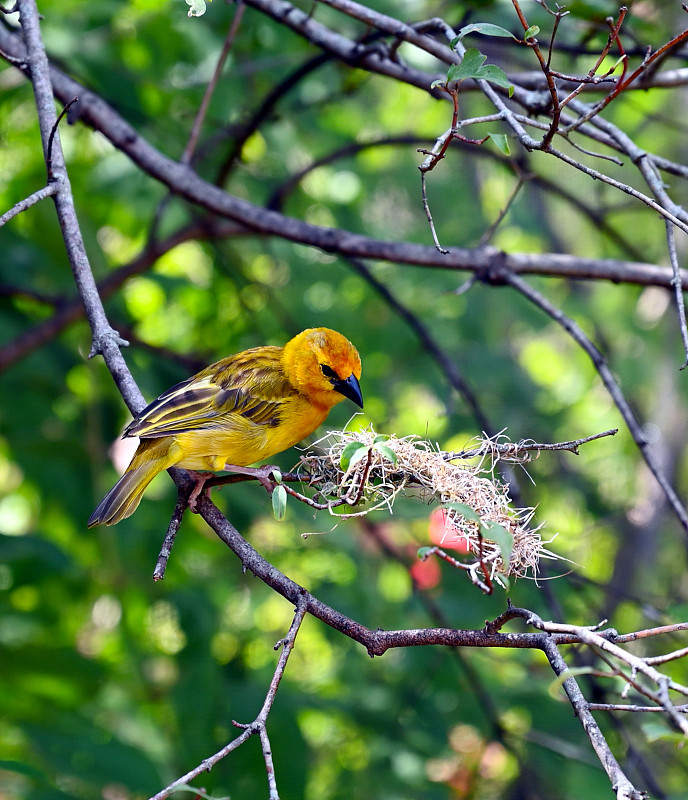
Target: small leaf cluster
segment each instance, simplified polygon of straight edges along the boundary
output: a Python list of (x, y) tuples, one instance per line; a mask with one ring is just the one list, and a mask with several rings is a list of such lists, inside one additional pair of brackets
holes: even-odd
[(340, 461), (341, 468), (346, 472), (367, 456), (369, 450), (374, 450), (378, 452), (387, 460), (396, 466), (398, 462), (396, 454), (385, 442), (389, 440), (389, 436), (382, 434), (375, 436), (372, 446), (370, 447), (359, 441), (350, 441), (344, 448), (341, 454)]

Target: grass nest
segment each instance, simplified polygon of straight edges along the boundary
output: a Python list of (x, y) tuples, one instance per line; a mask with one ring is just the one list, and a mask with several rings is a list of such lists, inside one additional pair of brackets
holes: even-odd
[[(402, 437), (379, 435), (370, 427), (358, 432), (332, 431), (316, 443), (321, 452), (308, 452), (301, 457), (297, 470), (310, 484), (319, 487), (315, 500), (320, 496), (324, 502), (311, 505), (331, 510), (347, 505), (358, 510), (335, 514), (339, 517), (361, 516), (382, 508), (392, 511), (395, 500), (401, 494), (440, 504), (444, 508), (448, 542), (464, 542), (467, 550), (475, 556), (474, 573), (480, 568), (489, 585), (493, 579), (504, 585), (509, 577), (537, 576), (539, 561), (541, 557), (555, 557), (545, 547), (538, 527), (531, 526), (534, 508), (513, 508), (506, 484), (494, 476), (495, 466), (501, 456), (496, 448), (480, 447), (470, 453), (481, 452), (481, 456), (467, 460), (461, 455), (443, 452), (438, 446), (414, 436)], [(520, 462), (524, 459), (518, 454), (512, 459)]]

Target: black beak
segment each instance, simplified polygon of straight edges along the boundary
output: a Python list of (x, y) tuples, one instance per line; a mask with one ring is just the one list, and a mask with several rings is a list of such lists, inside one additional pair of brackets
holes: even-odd
[(333, 387), (336, 391), (340, 393), (345, 397), (351, 400), (363, 409), (363, 401), (360, 386), (356, 376), (352, 373), (346, 380), (338, 379), (332, 381)]

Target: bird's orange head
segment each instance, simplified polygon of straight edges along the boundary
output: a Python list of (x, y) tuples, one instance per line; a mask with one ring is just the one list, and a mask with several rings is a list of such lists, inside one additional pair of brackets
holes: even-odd
[(283, 366), (285, 374), (290, 383), (313, 404), (329, 409), (347, 397), (362, 408), (363, 403), (359, 382), (361, 374), (361, 360), (356, 348), (341, 334), (333, 330), (325, 328), (306, 329), (289, 341), (283, 348)]

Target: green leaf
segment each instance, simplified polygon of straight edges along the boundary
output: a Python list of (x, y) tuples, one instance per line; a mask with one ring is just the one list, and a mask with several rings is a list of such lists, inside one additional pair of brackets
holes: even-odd
[(508, 138), (505, 134), (493, 133), (488, 133), (489, 138), (492, 140), (497, 147), (504, 155), (509, 156), (511, 152), (510, 150)]
[(648, 742), (654, 742), (660, 740), (674, 742), (680, 745), (685, 743), (685, 735), (678, 731), (673, 731), (667, 728), (665, 724), (661, 723), (653, 723), (649, 722), (642, 725), (642, 730)]
[(454, 502), (450, 502), (443, 504), (443, 508), (457, 511), (463, 517), (470, 521), (480, 523), (480, 516), (473, 508), (465, 504)]
[(398, 461), (397, 456), (395, 452), (387, 445), (380, 443), (373, 445), (374, 449), (382, 455), (384, 459), (391, 462), (396, 468)]
[(519, 40), (509, 31), (497, 25), (489, 23), (472, 23), (460, 29), (459, 34), (450, 42), (453, 49), (462, 38), (471, 33), (479, 33), (487, 36), (512, 38), (517, 41)]
[(434, 551), (434, 547), (430, 546), (425, 546), (418, 549), (417, 555), (419, 559), (424, 560)]
[(595, 672), (594, 668), (585, 666), (586, 667), (575, 667), (564, 670), (559, 676), (548, 685), (548, 693), (555, 699), (560, 699), (559, 691), (565, 681), (571, 678), (579, 675), (592, 674)]
[(505, 566), (509, 564), (513, 548), (513, 534), (501, 525), (493, 521), (489, 521), (481, 524), (482, 532), (484, 537), (493, 541), (499, 546), (502, 559)]
[(447, 77), (447, 81), (458, 80), (463, 80), (467, 78), (477, 78), (482, 67), (487, 57), (474, 48), (467, 49), (461, 62), (450, 66), (448, 70)]
[(278, 484), (278, 485), (282, 483), (282, 474), (280, 470), (276, 468), (271, 471), (271, 472), (273, 480)]
[(373, 444), (373, 445), (377, 444), (380, 442), (388, 441), (390, 438), (390, 436), (386, 434), (378, 434), (374, 437)]
[(471, 78), (476, 80), (483, 79), (509, 90), (509, 95), (513, 95), (513, 88), (503, 70), (495, 65), (484, 64), (487, 57), (474, 48), (468, 48), (461, 62), (450, 66), (447, 75), (447, 81), (459, 81)]
[(278, 485), (272, 493), (272, 501), (273, 513), (276, 520), (281, 521), (284, 519), (286, 513), (287, 499), (287, 493), (285, 487), (282, 485)]
[(497, 573), (494, 577), (495, 582), (505, 591), (508, 591), (510, 587), (510, 582), (509, 578), (505, 575), (501, 573)]
[(205, 13), (206, 9), (206, 4), (205, 0), (184, 0), (190, 7), (187, 15), (190, 17), (201, 16)]
[(340, 458), (340, 466), (345, 472), (363, 456), (363, 454), (359, 455), (351, 464), (355, 454), (367, 451), (366, 445), (361, 442), (353, 441), (347, 444), (342, 451)]
[(513, 93), (513, 87), (508, 78), (502, 69), (495, 65), (484, 65), (480, 70), (477, 77), (488, 81), (494, 84), (510, 90), (510, 97)]
[(351, 468), (368, 456), (369, 449), (364, 445), (361, 449), (357, 450), (351, 457), (349, 464), (349, 468)]
[(524, 33), (524, 40), (535, 37), (540, 32), (540, 28), (536, 25), (531, 25)]
[(430, 86), (431, 89), (437, 88), (439, 86), (444, 86), (446, 81), (438, 79), (432, 82)]

